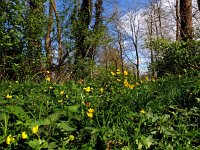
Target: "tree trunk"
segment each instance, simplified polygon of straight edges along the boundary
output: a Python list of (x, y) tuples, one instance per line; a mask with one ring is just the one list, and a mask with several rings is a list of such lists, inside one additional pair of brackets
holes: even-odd
[(180, 32), (181, 40), (185, 41), (192, 40), (193, 37), (192, 32), (192, 0), (180, 0), (180, 13), (181, 25)]
[(176, 0), (176, 7), (175, 5), (176, 11), (176, 41), (179, 41), (180, 39), (180, 33), (179, 35), (180, 28), (180, 24), (179, 11), (179, 0)]
[(52, 63), (52, 59), (51, 44), (51, 39), (50, 35), (52, 30), (53, 18), (53, 8), (50, 2), (49, 7), (49, 20), (47, 28), (47, 32), (45, 38), (45, 46), (47, 58), (47, 67), (51, 67)]

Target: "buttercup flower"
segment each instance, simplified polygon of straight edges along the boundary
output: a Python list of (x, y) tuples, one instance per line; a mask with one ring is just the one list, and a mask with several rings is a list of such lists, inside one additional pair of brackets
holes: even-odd
[(50, 82), (51, 78), (50, 80), (50, 77), (46, 77), (45, 80)]
[(21, 134), (22, 139), (26, 139), (27, 137), (27, 135), (25, 131), (24, 130)]
[(70, 135), (69, 138), (70, 141), (74, 141), (75, 137), (72, 135)]
[(13, 137), (10, 135), (9, 135), (6, 140), (6, 144), (10, 145), (12, 141), (13, 142), (15, 140), (14, 137)]
[(62, 100), (58, 100), (58, 103), (62, 103), (64, 101)]
[(61, 90), (60, 95), (63, 95), (64, 93), (64, 91), (62, 91)]
[(33, 127), (32, 128), (32, 133), (35, 134), (38, 132), (39, 126), (37, 125)]
[(128, 75), (128, 71), (124, 70), (124, 75), (127, 76)]
[(87, 115), (89, 118), (93, 118), (93, 113), (91, 113), (87, 112)]
[(121, 73), (119, 68), (118, 70), (117, 68), (117, 70), (116, 74), (120, 74)]
[(53, 89), (52, 85), (51, 87), (50, 85), (49, 89)]
[(125, 87), (129, 87), (129, 84), (126, 78), (124, 81), (124, 85)]
[(47, 70), (46, 73), (49, 74), (50, 74), (50, 71)]
[(134, 85), (133, 84), (129, 84), (129, 88), (132, 89), (134, 88)]
[(103, 93), (104, 91), (104, 89), (102, 88), (100, 88), (100, 93)]
[(89, 113), (94, 113), (94, 109), (91, 108), (89, 109), (88, 110)]
[(118, 82), (121, 82), (121, 79), (117, 79)]
[(12, 97), (12, 95), (7, 94), (6, 97), (7, 99), (11, 99)]
[(117, 75), (113, 72), (111, 72), (111, 75), (113, 76)]
[(140, 112), (141, 114), (145, 114), (145, 112), (143, 108)]
[(83, 90), (87, 91), (85, 92), (90, 92), (91, 90), (92, 89), (88, 86), (87, 88), (83, 88)]

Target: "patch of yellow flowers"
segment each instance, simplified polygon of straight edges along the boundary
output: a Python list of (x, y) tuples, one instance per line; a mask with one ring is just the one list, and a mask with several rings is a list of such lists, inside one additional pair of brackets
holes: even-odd
[(93, 118), (94, 109), (90, 108), (91, 109), (88, 109), (87, 115), (89, 118)]

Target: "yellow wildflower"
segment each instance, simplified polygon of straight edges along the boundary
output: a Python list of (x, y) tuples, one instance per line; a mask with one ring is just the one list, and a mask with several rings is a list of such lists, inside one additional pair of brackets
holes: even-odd
[(113, 72), (111, 72), (111, 75), (113, 76), (117, 75)]
[(128, 75), (128, 71), (124, 70), (124, 75), (127, 76)]
[(25, 131), (24, 130), (21, 134), (22, 139), (26, 139), (27, 137), (27, 135)]
[(141, 114), (145, 114), (145, 112), (143, 108), (140, 112)]
[(92, 89), (88, 86), (87, 88), (83, 88), (83, 90), (87, 91), (85, 92), (90, 92), (91, 90)]
[(74, 141), (75, 137), (72, 135), (70, 135), (69, 138), (70, 141)]
[(47, 70), (46, 73), (49, 74), (50, 74), (50, 71)]
[(94, 113), (94, 109), (91, 108), (89, 109), (88, 110), (89, 113)]
[(137, 86), (140, 85), (137, 81), (136, 84)]
[(20, 81), (16, 81), (14, 82), (18, 84), (19, 82)]
[(148, 76), (145, 77), (146, 81), (150, 81), (149, 80)]
[(46, 77), (45, 80), (50, 82), (51, 78), (50, 77)]
[(6, 97), (7, 99), (11, 99), (12, 97), (12, 95), (7, 94)]
[(50, 85), (49, 89), (53, 89), (52, 85), (51, 87)]
[(12, 136), (10, 134), (6, 139), (6, 144), (10, 145), (12, 140)]
[(121, 82), (121, 79), (117, 79), (118, 82)]
[(62, 100), (58, 100), (58, 103), (62, 103), (64, 101)]
[(129, 84), (129, 88), (132, 89), (134, 88), (134, 85), (133, 84)]
[(124, 85), (125, 87), (129, 87), (129, 84), (126, 78), (124, 81)]
[(104, 91), (104, 89), (102, 88), (100, 88), (100, 93), (103, 93)]
[(39, 131), (38, 130), (39, 126), (37, 125), (33, 127), (32, 128), (32, 133), (35, 134)]
[(121, 73), (120, 69), (117, 69), (117, 70), (116, 74), (120, 74)]
[(90, 118), (93, 118), (93, 113), (87, 112), (87, 116)]
[(63, 95), (64, 93), (64, 91), (62, 91), (61, 90), (60, 95)]

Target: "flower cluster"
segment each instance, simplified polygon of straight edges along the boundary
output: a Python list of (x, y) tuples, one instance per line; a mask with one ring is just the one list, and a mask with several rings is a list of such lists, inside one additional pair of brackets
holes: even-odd
[(89, 118), (93, 118), (94, 109), (90, 108), (91, 109), (88, 109), (87, 115)]

